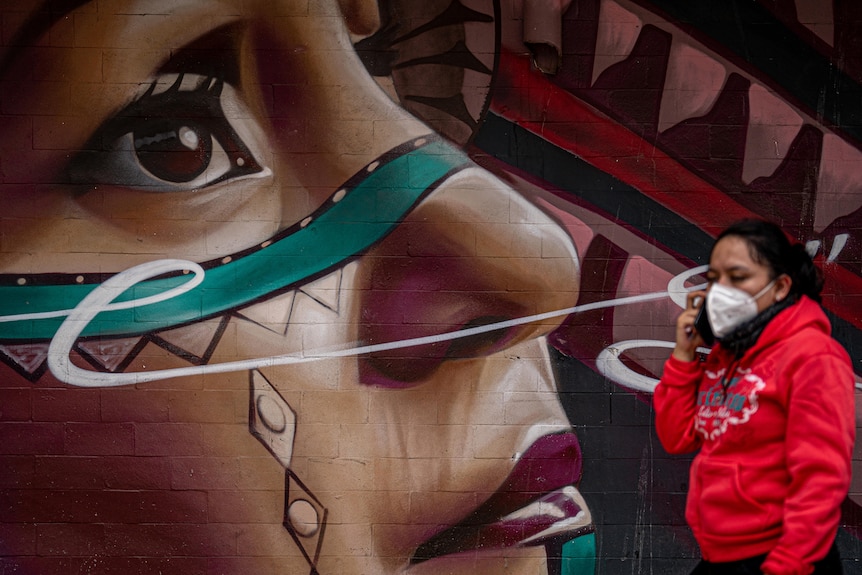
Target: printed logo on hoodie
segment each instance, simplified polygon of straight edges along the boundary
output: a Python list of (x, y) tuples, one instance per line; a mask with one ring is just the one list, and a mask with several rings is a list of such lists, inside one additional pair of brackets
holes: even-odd
[(695, 429), (707, 440), (714, 440), (727, 431), (729, 425), (738, 425), (745, 424), (758, 409), (758, 394), (766, 385), (761, 378), (748, 372), (740, 377), (733, 377), (723, 390), (722, 381), (725, 369), (718, 372), (706, 372), (707, 379), (713, 383), (708, 387), (702, 387), (698, 394), (697, 401), (698, 408), (695, 418)]

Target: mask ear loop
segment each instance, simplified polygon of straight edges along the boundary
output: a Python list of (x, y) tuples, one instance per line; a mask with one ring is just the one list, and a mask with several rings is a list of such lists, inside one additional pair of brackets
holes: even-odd
[[(775, 299), (776, 303), (780, 302), (785, 299), (785, 295), (776, 295)], [(781, 278), (783, 276), (787, 276), (789, 280), (790, 279), (788, 274), (784, 273), (783, 273), (778, 276), (772, 281), (773, 284), (777, 282), (777, 280)], [(788, 287), (788, 296), (790, 292)], [(792, 284), (792, 279), (791, 281), (791, 286)]]
[(753, 296), (753, 300), (756, 301), (760, 299), (766, 292), (776, 284), (778, 278), (776, 278), (771, 281), (761, 290), (757, 294)]

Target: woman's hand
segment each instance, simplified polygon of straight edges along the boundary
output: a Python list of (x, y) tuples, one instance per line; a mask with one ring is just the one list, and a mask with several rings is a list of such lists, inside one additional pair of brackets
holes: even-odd
[(687, 293), (687, 303), (686, 307), (680, 314), (677, 319), (676, 328), (676, 342), (672, 354), (677, 360), (688, 362), (693, 361), (696, 357), (696, 350), (698, 346), (704, 345), (704, 341), (694, 327), (696, 316), (706, 296), (706, 292), (702, 290)]

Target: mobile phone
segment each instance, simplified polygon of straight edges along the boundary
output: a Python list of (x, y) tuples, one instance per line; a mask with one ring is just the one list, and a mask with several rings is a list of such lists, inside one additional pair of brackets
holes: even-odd
[(715, 337), (708, 320), (708, 316), (706, 310), (706, 300), (704, 297), (695, 319), (694, 326), (695, 329), (703, 340), (706, 346), (712, 346), (715, 342)]

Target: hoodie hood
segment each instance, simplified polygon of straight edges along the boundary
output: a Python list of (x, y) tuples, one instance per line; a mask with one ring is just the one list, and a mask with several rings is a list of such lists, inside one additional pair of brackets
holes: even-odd
[[(752, 333), (753, 343), (737, 348), (727, 341), (719, 342), (719, 347), (725, 352), (740, 358), (757, 353), (805, 330), (813, 329), (828, 336), (831, 332), (831, 324), (821, 306), (807, 296), (801, 296), (797, 301), (780, 310), (761, 330), (758, 336), (756, 331)], [(762, 313), (768, 313), (767, 309)], [(734, 353), (738, 348), (739, 352)]]

